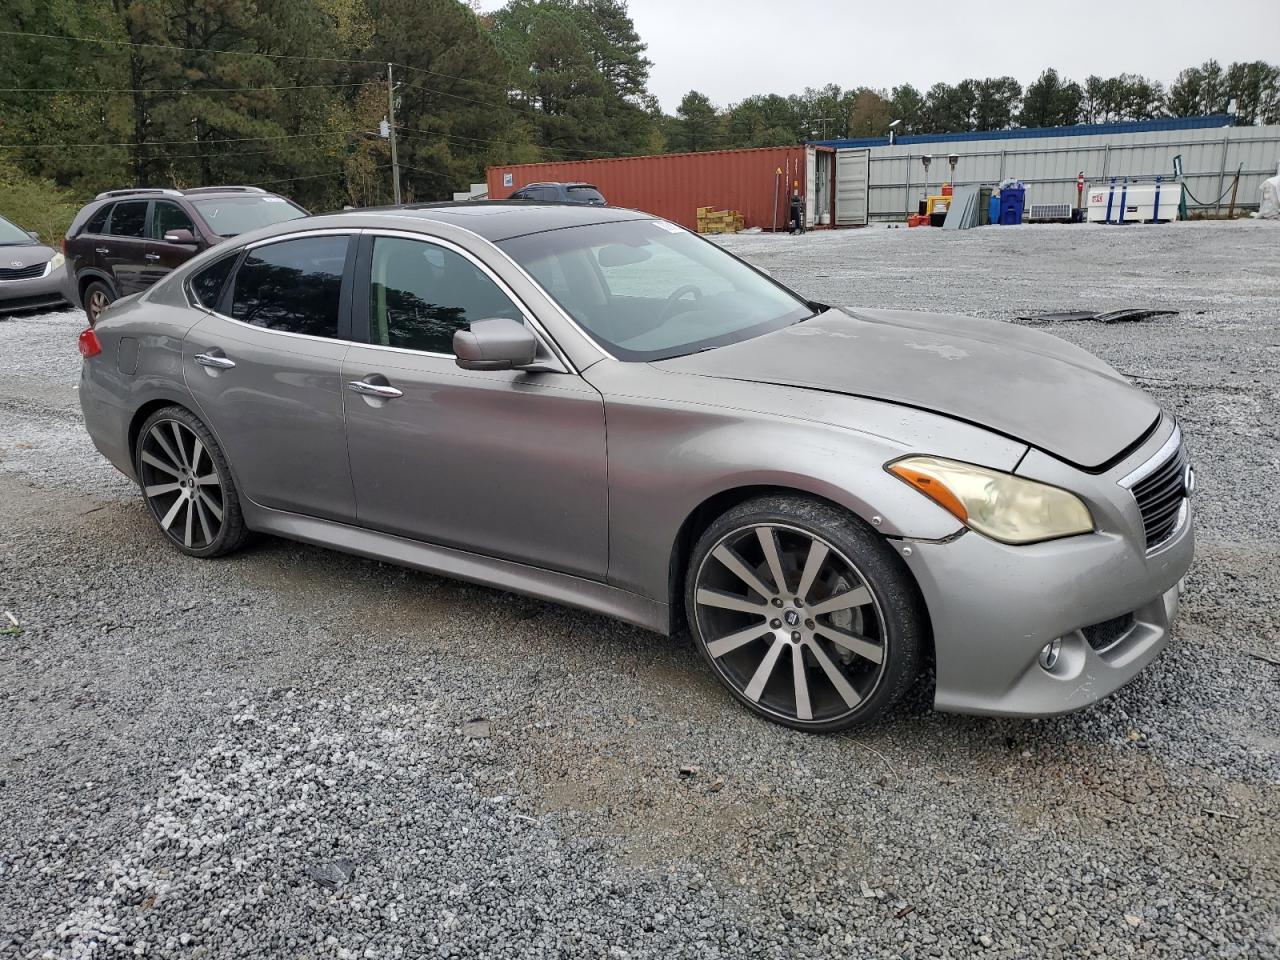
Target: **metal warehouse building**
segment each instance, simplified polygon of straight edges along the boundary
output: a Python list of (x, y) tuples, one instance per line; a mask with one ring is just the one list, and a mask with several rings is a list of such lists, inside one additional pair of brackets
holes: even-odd
[(796, 184), (806, 198), (807, 220), (812, 225), (859, 226), (873, 221), (904, 220), (926, 193), (926, 173), (921, 157), (931, 155), (927, 186), (931, 192), (951, 177), (947, 157), (957, 155), (954, 185), (993, 184), (1014, 177), (1027, 184), (1027, 204), (1075, 203), (1077, 175), (1082, 171), (1088, 183), (1106, 183), (1111, 177), (1135, 179), (1172, 178), (1174, 156), (1180, 156), (1190, 207), (1222, 208), (1237, 168), (1242, 170), (1236, 206), (1257, 206), (1261, 181), (1275, 174), (1280, 157), (1280, 126), (1233, 126), (1228, 115), (1121, 123), (900, 137), (893, 145), (885, 138), (821, 141), (794, 148), (772, 148), (492, 167), (488, 172), (489, 198), (501, 199), (532, 182), (581, 180), (598, 185), (611, 204), (644, 210), (694, 228), (698, 206), (740, 210), (747, 225), (768, 229), (786, 223), (786, 183)]

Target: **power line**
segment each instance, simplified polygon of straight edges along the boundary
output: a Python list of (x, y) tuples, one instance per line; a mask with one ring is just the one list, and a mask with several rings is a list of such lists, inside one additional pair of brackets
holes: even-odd
[[(37, 149), (57, 149), (117, 147), (188, 146), (198, 141), (189, 138), (181, 140), (160, 141), (92, 143), (64, 144), (58, 143), (22, 144), (0, 144), (0, 149), (26, 150)], [(251, 142), (272, 141), (306, 138), (348, 136), (367, 132), (362, 130), (349, 130), (345, 131), (331, 131), (301, 134), (238, 138), (230, 138), (200, 142), (210, 146), (222, 144)]]
[(267, 91), (346, 88), (383, 85), (383, 81), (364, 81), (362, 82), (289, 85), (274, 85), (255, 87), (221, 88), (217, 87), (139, 88), (22, 88), (16, 87), (0, 88), (0, 93), (83, 94), (100, 94), (168, 93), (189, 94), (228, 93), (245, 93)]
[(382, 65), (381, 61), (347, 58), (275, 54), (256, 51), (221, 50), (210, 48), (198, 48), (167, 44), (48, 34), (9, 30), (0, 30), (0, 35), (31, 39), (46, 39), (62, 41), (183, 51), (187, 52), (261, 57), (270, 59), (285, 60), (359, 64), (364, 65)]
[[(245, 183), (246, 186), (263, 186), (282, 183), (290, 183), (299, 181), (346, 175), (347, 170), (339, 170), (328, 173), (309, 175), (252, 182)], [(373, 168), (375, 170), (380, 170), (385, 169), (390, 165), (380, 165)]]
[[(204, 54), (248, 56), (282, 60), (351, 64), (383, 67), (386, 61), (351, 58), (274, 54), (264, 52), (192, 47), (170, 44), (60, 35), (9, 30), (0, 30), (0, 35), (26, 39), (40, 39), (144, 48), (161, 49)], [(393, 62), (393, 66), (414, 72), (477, 85), (506, 90), (504, 85), (476, 78), (462, 77), (411, 65)]]
[(480, 105), (495, 107), (501, 109), (511, 109), (511, 102), (501, 103), (496, 101), (482, 100), (419, 84), (404, 83), (400, 85), (399, 90), (420, 90), (472, 103)]
[(565, 148), (559, 148), (532, 143), (496, 139), (469, 137), (435, 131), (424, 130), (407, 127), (403, 125), (397, 125), (398, 129), (405, 131), (410, 134), (421, 134), (421, 137), (411, 137), (411, 139), (427, 139), (437, 137), (511, 146), (532, 146), (539, 149), (555, 153), (592, 155), (602, 157), (614, 157), (616, 153), (585, 150), (572, 150)]

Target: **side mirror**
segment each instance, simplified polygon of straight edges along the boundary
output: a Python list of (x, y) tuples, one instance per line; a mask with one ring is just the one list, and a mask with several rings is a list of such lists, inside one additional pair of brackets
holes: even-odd
[(197, 240), (192, 231), (185, 229), (168, 230), (163, 236), (163, 240), (167, 243), (193, 245), (197, 244)]
[(33, 240), (37, 242), (42, 242), (39, 233), (35, 231), (27, 231), (28, 236)]
[(507, 370), (529, 366), (535, 362), (538, 344), (533, 334), (523, 323), (507, 318), (482, 319), (471, 323), (469, 330), (457, 330), (452, 337), (457, 367), (472, 370)]

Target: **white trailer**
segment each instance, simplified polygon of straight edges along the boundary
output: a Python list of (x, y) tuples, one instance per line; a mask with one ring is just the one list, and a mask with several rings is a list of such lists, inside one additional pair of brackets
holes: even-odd
[(1134, 183), (1113, 180), (1104, 184), (1091, 184), (1087, 190), (1087, 221), (1093, 223), (1165, 222), (1177, 220), (1184, 188), (1180, 182), (1147, 181)]

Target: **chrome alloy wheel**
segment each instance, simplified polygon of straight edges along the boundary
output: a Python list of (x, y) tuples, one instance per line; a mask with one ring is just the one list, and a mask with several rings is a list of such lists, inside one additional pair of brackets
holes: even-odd
[(713, 666), (739, 695), (758, 709), (794, 723), (828, 724), (851, 714), (875, 691), (884, 674), (888, 652), (886, 623), (878, 603), (857, 567), (830, 543), (804, 529), (769, 522), (742, 527), (723, 536), (705, 556), (696, 574), (694, 601), (699, 634)]
[(176, 543), (190, 550), (201, 550), (213, 544), (222, 529), (226, 507), (225, 491), (217, 466), (199, 437), (186, 425), (175, 420), (162, 419), (152, 424), (143, 439), (139, 458), (142, 486), (150, 509), (164, 532)]

